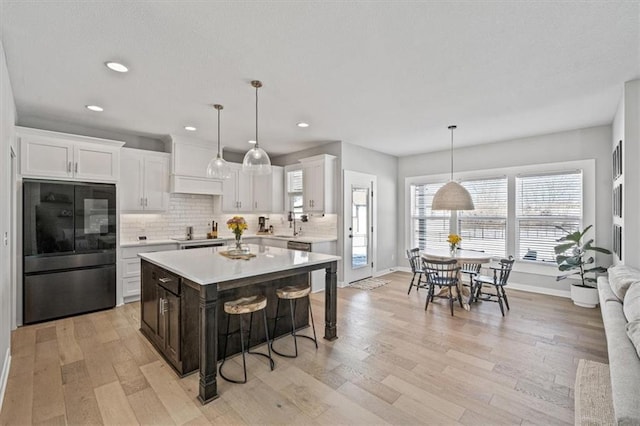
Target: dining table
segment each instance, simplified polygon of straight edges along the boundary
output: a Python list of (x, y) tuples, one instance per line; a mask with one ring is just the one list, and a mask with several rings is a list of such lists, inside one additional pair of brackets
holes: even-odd
[[(421, 250), (421, 257), (426, 260), (447, 260), (456, 259), (458, 266), (471, 263), (478, 264), (485, 264), (491, 262), (491, 256), (484, 252), (472, 250), (457, 249), (454, 253), (447, 249), (440, 249), (431, 248), (427, 249)], [(453, 289), (458, 292), (459, 292), (464, 296), (469, 296), (469, 290), (462, 285), (461, 272), (458, 270), (458, 285)], [(441, 290), (438, 296), (445, 296), (448, 294), (449, 288), (444, 286)], [(466, 310), (470, 310), (470, 306), (467, 301), (463, 301), (463, 308)]]

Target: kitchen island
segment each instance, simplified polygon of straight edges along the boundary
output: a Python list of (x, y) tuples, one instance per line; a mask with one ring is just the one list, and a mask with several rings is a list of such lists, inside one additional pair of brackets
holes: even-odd
[[(222, 255), (229, 247), (216, 247), (140, 254), (142, 261), (141, 331), (165, 357), (179, 374), (187, 374), (195, 368), (200, 368), (199, 399), (203, 404), (218, 397), (217, 387), (218, 334), (222, 316), (222, 304), (225, 300), (250, 294), (265, 294), (273, 306), (276, 288), (308, 281), (310, 271), (325, 269), (325, 339), (332, 340), (337, 338), (336, 320), (337, 314), (337, 279), (336, 275), (338, 256), (261, 246), (249, 244), (248, 248), (255, 257), (246, 260), (229, 258)], [(296, 327), (306, 324), (306, 313), (303, 317), (296, 318)], [(264, 335), (259, 330), (255, 335)]]

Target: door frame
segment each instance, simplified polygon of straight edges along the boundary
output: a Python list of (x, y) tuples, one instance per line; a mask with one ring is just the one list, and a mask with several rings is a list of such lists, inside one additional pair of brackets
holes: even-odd
[(342, 249), (343, 257), (343, 279), (344, 285), (349, 285), (350, 281), (351, 261), (348, 257), (351, 252), (350, 249), (349, 228), (351, 224), (351, 187), (353, 182), (357, 180), (358, 182), (369, 181), (371, 193), (369, 215), (371, 227), (370, 238), (371, 249), (370, 254), (370, 263), (374, 266), (369, 266), (370, 276), (375, 276), (375, 269), (377, 262), (377, 176), (369, 174), (348, 170), (343, 170), (343, 177), (343, 245)]

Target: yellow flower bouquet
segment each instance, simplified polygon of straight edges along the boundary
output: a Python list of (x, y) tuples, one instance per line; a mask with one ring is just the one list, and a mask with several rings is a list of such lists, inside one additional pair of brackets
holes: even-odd
[(459, 245), (462, 240), (462, 239), (459, 235), (455, 234), (449, 234), (447, 240), (448, 244), (449, 242), (450, 250), (453, 252), (457, 250)]
[(236, 249), (241, 249), (241, 237), (244, 230), (248, 229), (248, 225), (246, 221), (243, 217), (239, 216), (234, 216), (226, 222), (228, 228), (234, 233), (236, 242)]

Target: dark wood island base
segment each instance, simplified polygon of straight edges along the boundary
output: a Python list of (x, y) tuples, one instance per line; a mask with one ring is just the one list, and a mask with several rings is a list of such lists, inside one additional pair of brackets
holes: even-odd
[[(271, 335), (277, 300), (276, 289), (284, 286), (309, 282), (309, 272), (319, 269), (326, 269), (325, 290), (325, 331), (324, 338), (331, 341), (337, 339), (337, 278), (336, 274), (337, 264), (336, 260), (310, 265), (303, 265), (289, 269), (207, 284), (199, 284), (142, 258), (141, 331), (181, 377), (193, 373), (199, 368), (200, 373), (199, 388), (199, 399), (203, 404), (217, 398), (217, 362), (221, 358), (222, 338), (218, 331), (226, 327), (227, 318), (222, 308), (223, 302), (254, 294), (263, 294), (268, 298), (267, 314)], [(296, 311), (295, 322), (296, 329), (309, 327), (307, 303), (305, 299)], [(262, 321), (254, 321), (250, 346), (261, 345), (265, 341)], [(279, 321), (275, 337), (288, 334), (292, 326), (287, 311)], [(229, 339), (228, 355), (240, 352), (240, 342), (235, 339)]]

